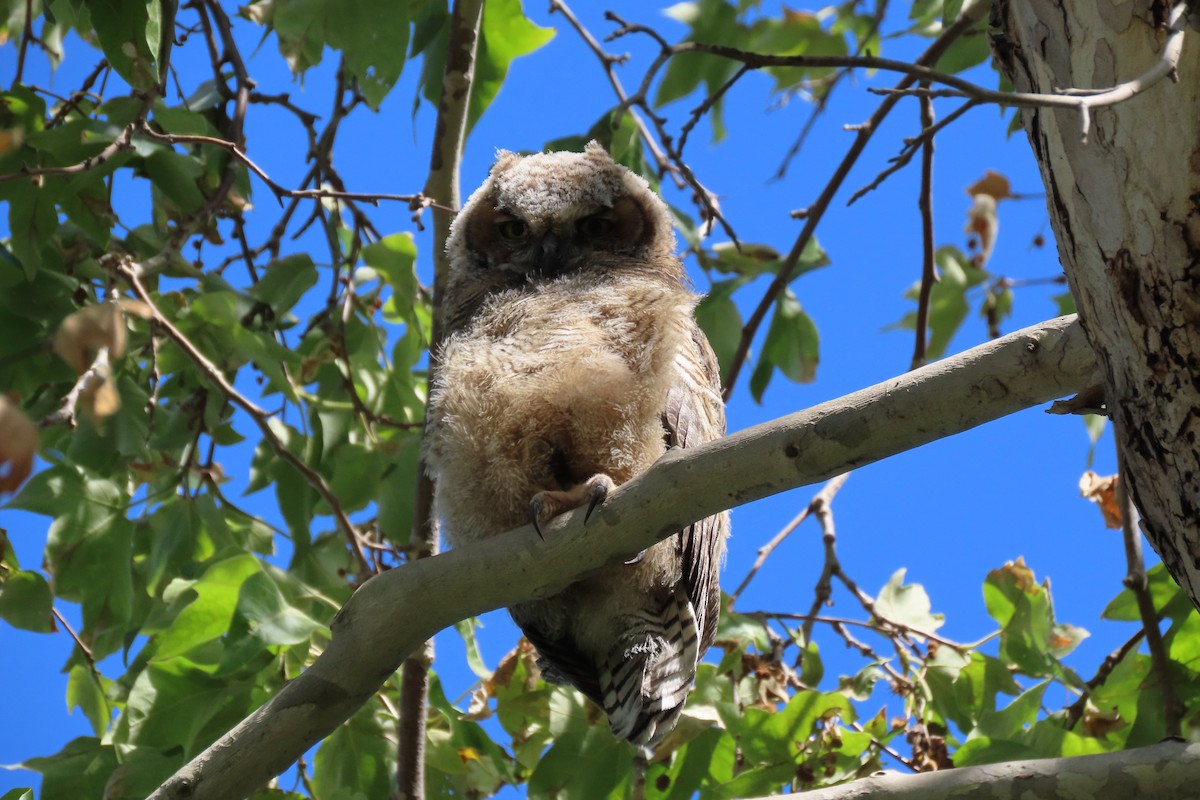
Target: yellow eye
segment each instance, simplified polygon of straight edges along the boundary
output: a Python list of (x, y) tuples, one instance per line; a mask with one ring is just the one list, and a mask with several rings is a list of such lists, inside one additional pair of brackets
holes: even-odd
[(611, 234), (615, 228), (615, 224), (613, 220), (605, 216), (596, 215), (581, 218), (576, 224), (577, 231), (584, 236), (590, 238), (602, 237)]
[(510, 240), (520, 240), (526, 238), (529, 234), (529, 228), (527, 224), (520, 220), (514, 219), (509, 219), (498, 224), (498, 230), (502, 238)]

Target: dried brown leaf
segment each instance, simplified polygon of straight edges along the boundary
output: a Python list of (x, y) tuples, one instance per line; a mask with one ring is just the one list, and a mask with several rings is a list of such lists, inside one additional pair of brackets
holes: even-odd
[(81, 375), (87, 370), (100, 349), (108, 347), (110, 358), (116, 358), (123, 354), (125, 346), (126, 331), (120, 307), (112, 302), (82, 308), (64, 319), (54, 338), (53, 349)]
[(1005, 175), (992, 170), (987, 170), (984, 176), (965, 189), (969, 195), (973, 197), (982, 194), (988, 195), (998, 201), (1012, 197), (1011, 184)]
[(95, 373), (89, 376), (88, 382), (80, 393), (77, 407), (94, 421), (98, 422), (117, 412), (120, 408), (120, 398), (112, 379), (111, 370), (107, 364), (99, 365)]
[(1086, 735), (1095, 738), (1102, 738), (1108, 733), (1127, 727), (1129, 723), (1120, 716), (1119, 712), (1115, 707), (1106, 712), (1101, 712), (1089, 703), (1085, 707), (1081, 723), (1082, 728)]
[(1002, 574), (1007, 573), (1012, 577), (1017, 587), (1025, 593), (1035, 593), (1038, 589), (1035, 573), (1025, 564), (1023, 557), (1018, 557), (1015, 562), (1007, 562), (1004, 566), (989, 573), (989, 578), (994, 575), (998, 577)]
[(1119, 475), (1101, 476), (1088, 469), (1080, 478), (1079, 487), (1083, 497), (1099, 505), (1106, 527), (1112, 529), (1120, 529), (1123, 525), (1123, 515), (1117, 492), (1119, 483)]
[(998, 219), (996, 198), (985, 193), (974, 195), (974, 203), (967, 213), (968, 221), (964, 229), (966, 233), (978, 236), (982, 258), (979, 267), (989, 259), (998, 236), (999, 223)]
[(37, 451), (39, 438), (36, 425), (9, 399), (0, 394), (0, 495), (16, 491), (32, 471), (34, 457)]

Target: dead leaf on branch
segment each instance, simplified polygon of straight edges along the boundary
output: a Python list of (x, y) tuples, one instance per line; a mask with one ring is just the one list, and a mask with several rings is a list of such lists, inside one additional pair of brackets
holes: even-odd
[(1120, 529), (1123, 525), (1123, 515), (1117, 492), (1119, 484), (1119, 476), (1114, 474), (1109, 476), (1100, 476), (1088, 469), (1081, 477), (1079, 487), (1083, 497), (1099, 505), (1106, 527), (1112, 529)]
[(108, 348), (110, 358), (117, 358), (124, 354), (127, 332), (124, 317), (126, 312), (149, 320), (152, 313), (150, 307), (139, 300), (124, 298), (114, 302), (107, 302), (78, 310), (63, 320), (54, 338), (53, 349), (81, 375), (88, 369), (98, 352), (103, 348)]
[(967, 187), (966, 192), (973, 197), (984, 193), (997, 201), (1012, 198), (1011, 185), (1006, 176), (993, 170), (987, 170), (984, 177)]
[(1015, 562), (1008, 562), (1001, 568), (989, 572), (988, 579), (998, 581), (1006, 573), (1011, 577), (1017, 588), (1026, 593), (1036, 594), (1039, 590), (1034, 572), (1025, 563), (1020, 555)]
[[(118, 358), (124, 353), (127, 340), (126, 313), (148, 319), (152, 316), (152, 310), (146, 303), (135, 299), (122, 298), (114, 302), (108, 302), (80, 309), (63, 320), (54, 338), (53, 349), (82, 376), (91, 371), (79, 394), (77, 405), (94, 420), (102, 420), (120, 409), (120, 399), (112, 379), (110, 360)], [(100, 358), (101, 352), (106, 352), (108, 357)]]
[(967, 213), (968, 221), (964, 229), (967, 234), (977, 236), (980, 247), (979, 263), (974, 265), (981, 268), (988, 260), (994, 248), (998, 233), (999, 224), (997, 210), (997, 198), (984, 193), (974, 195), (974, 203)]
[(0, 495), (15, 492), (29, 475), (32, 470), (34, 457), (37, 451), (39, 438), (36, 425), (7, 397), (0, 395)]
[(1113, 707), (1108, 712), (1102, 712), (1096, 708), (1089, 702), (1085, 707), (1081, 724), (1082, 728), (1086, 735), (1099, 739), (1111, 732), (1119, 730), (1130, 724), (1122, 718), (1117, 708)]

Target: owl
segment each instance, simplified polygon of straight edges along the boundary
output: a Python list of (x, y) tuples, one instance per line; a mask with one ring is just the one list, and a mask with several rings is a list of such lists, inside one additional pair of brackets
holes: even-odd
[[(598, 143), (590, 142), (583, 153), (559, 152), (527, 156), (501, 151), (489, 175), (455, 219), (447, 241), (449, 265), (443, 305), (447, 331), (430, 395), (425, 457), (436, 486), (436, 510), (449, 543), (457, 548), (531, 522), (538, 527), (559, 513), (586, 505), (590, 513), (612, 489), (649, 468), (671, 447), (691, 447), (725, 434), (724, 410), (715, 358), (692, 313), (697, 297), (688, 289), (667, 207), (643, 179), (614, 162)], [(605, 710), (614, 735), (651, 750), (674, 727), (695, 677), (697, 660), (714, 639), (719, 611), (718, 571), (729, 527), (727, 513), (699, 521), (646, 550), (628, 563), (607, 566), (552, 597), (515, 605), (509, 612), (537, 651), (539, 665), (547, 681), (573, 685)]]

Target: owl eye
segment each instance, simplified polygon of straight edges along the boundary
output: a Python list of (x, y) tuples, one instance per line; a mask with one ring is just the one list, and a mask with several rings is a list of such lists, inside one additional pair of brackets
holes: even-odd
[(597, 215), (593, 215), (580, 219), (576, 224), (577, 231), (584, 236), (590, 238), (594, 238), (609, 235), (615, 230), (615, 224), (613, 220), (605, 216)]
[(521, 240), (525, 238), (529, 235), (529, 228), (527, 224), (520, 220), (510, 219), (499, 223), (497, 227), (502, 238), (509, 240)]

